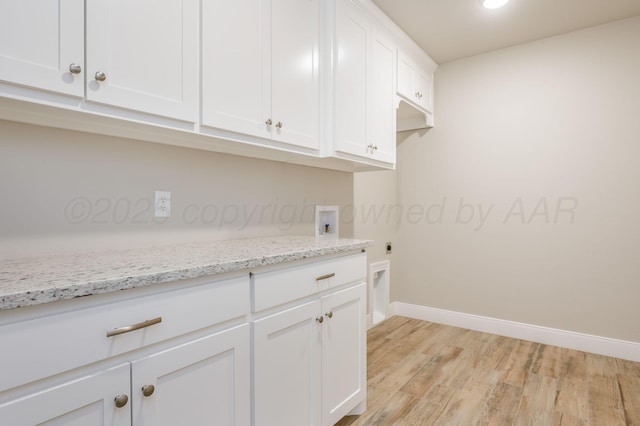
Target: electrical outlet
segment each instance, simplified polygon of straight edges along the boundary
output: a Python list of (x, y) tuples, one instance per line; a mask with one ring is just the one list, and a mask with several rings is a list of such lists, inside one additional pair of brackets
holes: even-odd
[(155, 191), (155, 217), (170, 217), (171, 209), (171, 193), (168, 191)]

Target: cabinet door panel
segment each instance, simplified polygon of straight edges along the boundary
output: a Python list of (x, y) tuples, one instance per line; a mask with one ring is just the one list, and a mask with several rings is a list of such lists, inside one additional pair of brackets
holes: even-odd
[[(32, 0), (30, 1), (0, 1), (0, 80), (71, 95), (84, 96), (84, 4), (83, 0)], [(68, 70), (71, 63), (79, 64), (83, 69), (80, 74), (73, 74)]]
[(210, 0), (202, 3), (202, 124), (214, 127), (262, 137), (270, 137), (270, 130), (265, 124), (266, 120), (271, 117), (270, 94), (271, 84), (270, 61), (269, 12), (264, 6), (265, 1), (247, 0)]
[(400, 54), (398, 57), (398, 64), (397, 87), (398, 94), (399, 94), (407, 99), (415, 102), (416, 100), (414, 85), (414, 70), (412, 65), (404, 55)]
[(371, 128), (371, 143), (376, 147), (372, 153), (374, 159), (395, 164), (396, 136), (395, 88), (394, 84), (396, 47), (391, 41), (378, 31), (373, 31), (371, 58), (371, 74), (372, 78), (371, 95), (371, 109), (372, 113)]
[(322, 325), (315, 320), (320, 315), (320, 301), (317, 300), (256, 321), (253, 325), (254, 347), (254, 413), (256, 426), (289, 425), (293, 426), (304, 425), (320, 425), (321, 415), (320, 411), (321, 397), (319, 393), (321, 368), (320, 350)]
[[(364, 283), (354, 287), (329, 295), (322, 299), (322, 312), (325, 316), (325, 321), (322, 328), (322, 359), (323, 381), (322, 385), (323, 417), (323, 425), (332, 425), (354, 408), (358, 403), (366, 398), (366, 327), (365, 322), (366, 308), (365, 304), (366, 288)], [(327, 313), (331, 313), (329, 319)]]
[(272, 116), (274, 124), (281, 122), (282, 128), (273, 127), (273, 140), (284, 142), (303, 147), (315, 149), (319, 148), (319, 23), (318, 0), (271, 0), (272, 80)]
[[(250, 425), (250, 338), (248, 325), (243, 325), (220, 333), (208, 336), (132, 362), (132, 396), (133, 424), (138, 425), (154, 425), (163, 426), (210, 424), (221, 425)], [(152, 395), (145, 397), (142, 392), (142, 387), (152, 385), (156, 388)]]
[(337, 14), (337, 48), (335, 62), (335, 107), (334, 111), (335, 135), (335, 150), (362, 156), (368, 156), (368, 140), (367, 123), (369, 115), (367, 108), (368, 93), (367, 74), (369, 65), (367, 60), (370, 40), (371, 23), (362, 12), (357, 9), (347, 0), (339, 0)]
[[(87, 0), (87, 99), (94, 101), (159, 115), (195, 122), (197, 109), (198, 19), (198, 0)], [(95, 79), (96, 72), (104, 72), (106, 79), (100, 82)]]
[(418, 101), (418, 105), (429, 112), (433, 112), (432, 103), (432, 85), (431, 78), (427, 75), (421, 72), (416, 72), (416, 89), (420, 94)]
[(128, 404), (121, 408), (116, 408), (114, 402), (116, 396), (122, 394), (129, 395), (130, 387), (130, 365), (126, 363), (92, 375), (86, 376), (5, 404), (0, 404), (0, 417), (2, 424), (19, 426), (24, 425), (96, 426), (131, 425), (130, 405)]

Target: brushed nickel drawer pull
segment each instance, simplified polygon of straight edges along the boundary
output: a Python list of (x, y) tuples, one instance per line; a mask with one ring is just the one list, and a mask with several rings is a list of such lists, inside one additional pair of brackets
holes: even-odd
[(316, 281), (319, 281), (331, 278), (335, 276), (335, 273), (331, 273), (329, 274), (323, 275), (316, 278)]
[(115, 329), (107, 332), (107, 337), (111, 337), (122, 334), (141, 329), (156, 324), (160, 323), (162, 320), (161, 316), (153, 319), (147, 320), (136, 324)]

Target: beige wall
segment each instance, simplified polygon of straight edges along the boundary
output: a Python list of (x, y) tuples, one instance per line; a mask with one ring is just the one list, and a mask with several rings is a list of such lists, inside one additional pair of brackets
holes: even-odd
[[(25, 255), (117, 247), (132, 247), (206, 239), (221, 239), (281, 234), (314, 235), (315, 204), (351, 205), (353, 198), (353, 183), (351, 174), (162, 145), (130, 140), (0, 121), (0, 192), (2, 199), (0, 213), (0, 258)], [(172, 191), (172, 216), (166, 221), (154, 219), (152, 206), (155, 189)], [(340, 225), (341, 236), (350, 237), (353, 233), (352, 221)]]
[(436, 74), (436, 127), (422, 137), (414, 135), (399, 146), (398, 179), (398, 201), (407, 211), (412, 207), (414, 215), (405, 216), (399, 228), (392, 300), (640, 342), (640, 40), (640, 17), (635, 18), (441, 65)]
[[(374, 240), (374, 245), (367, 250), (369, 263), (385, 260), (390, 260), (393, 266), (393, 255), (395, 251), (395, 240), (397, 229), (397, 213), (398, 209), (396, 195), (396, 172), (392, 170), (386, 171), (362, 172), (353, 174), (354, 198), (353, 209), (346, 208), (344, 219), (354, 219), (354, 234), (356, 238)], [(393, 247), (392, 254), (386, 254), (386, 242), (391, 242)]]

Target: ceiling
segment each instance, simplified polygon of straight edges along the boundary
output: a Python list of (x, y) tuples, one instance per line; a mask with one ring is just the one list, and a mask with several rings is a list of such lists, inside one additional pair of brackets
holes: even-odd
[(512, 0), (503, 8), (492, 10), (483, 8), (479, 0), (372, 0), (424, 50), (438, 63), (441, 63), (568, 32), (621, 19), (640, 15), (640, 0)]

